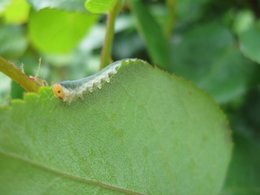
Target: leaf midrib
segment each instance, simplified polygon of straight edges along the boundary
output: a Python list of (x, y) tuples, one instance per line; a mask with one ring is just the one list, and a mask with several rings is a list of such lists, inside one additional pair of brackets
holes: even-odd
[(23, 157), (13, 153), (2, 151), (0, 149), (0, 155), (10, 158), (29, 164), (33, 166), (57, 175), (61, 176), (62, 178), (66, 178), (74, 181), (87, 184), (96, 186), (109, 190), (119, 192), (126, 194), (133, 195), (144, 195), (144, 193), (138, 192), (128, 189), (113, 185), (100, 181), (90, 179), (86, 178), (83, 178), (79, 176), (68, 173), (52, 168), (46, 166), (37, 162), (35, 162), (29, 159), (27, 159)]

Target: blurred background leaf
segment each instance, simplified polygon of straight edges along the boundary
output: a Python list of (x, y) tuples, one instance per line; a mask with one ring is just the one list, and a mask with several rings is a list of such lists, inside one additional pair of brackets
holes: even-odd
[(198, 20), (203, 17), (203, 14), (206, 4), (210, 2), (210, 0), (180, 0), (175, 4), (177, 5), (176, 8), (177, 21), (179, 21), (185, 23), (189, 23)]
[(246, 135), (235, 133), (234, 138), (235, 148), (233, 153), (233, 157), (227, 177), (225, 186), (221, 194), (222, 195), (260, 195), (260, 187), (259, 183), (260, 179), (260, 155), (259, 157), (260, 149), (260, 145), (258, 141), (251, 137), (245, 136)]
[(25, 23), (28, 19), (30, 9), (30, 5), (28, 4), (26, 0), (11, 0), (9, 4), (6, 6), (4, 11), (2, 14), (3, 17), (5, 22), (7, 23), (14, 24), (20, 24)]
[(237, 12), (235, 15), (235, 17), (233, 25), (233, 29), (235, 33), (239, 35), (240, 34), (244, 31), (245, 31), (253, 25), (255, 21), (255, 17), (252, 11), (247, 9), (243, 10), (242, 8), (242, 10)]
[(154, 64), (158, 66), (167, 70), (171, 63), (169, 49), (169, 45), (165, 36), (162, 29), (157, 22), (153, 17), (147, 8), (142, 2), (143, 1), (135, 0), (130, 0), (130, 2), (133, 12), (136, 17), (137, 24), (137, 28), (142, 36), (144, 40), (147, 47), (148, 52), (153, 63)]
[(96, 13), (100, 14), (102, 13), (106, 13), (114, 7), (117, 1), (122, 1), (120, 0), (105, 0), (107, 1), (101, 0), (86, 0), (85, 4), (85, 8), (92, 13)]
[(240, 39), (240, 46), (241, 50), (245, 56), (254, 61), (258, 63), (260, 63), (260, 38), (259, 40), (260, 34), (260, 22), (258, 22), (256, 23), (248, 28), (248, 29), (242, 32), (239, 37)]
[(50, 53), (67, 53), (74, 49), (83, 37), (89, 30), (96, 21), (96, 16), (88, 15), (84, 13), (74, 12), (67, 12), (58, 10), (50, 9), (45, 9), (38, 12), (33, 12), (30, 17), (29, 26), (29, 36), (32, 43), (36, 48), (43, 52)]
[(193, 81), (200, 87), (205, 90), (214, 97), (217, 102), (222, 103), (226, 103), (244, 94), (249, 86), (250, 82), (255, 71), (255, 64), (244, 58), (240, 53), (234, 37), (229, 29), (218, 23), (212, 22), (199, 25), (187, 30), (176, 36), (172, 46), (173, 46), (172, 52), (174, 65), (172, 67), (172, 71)]

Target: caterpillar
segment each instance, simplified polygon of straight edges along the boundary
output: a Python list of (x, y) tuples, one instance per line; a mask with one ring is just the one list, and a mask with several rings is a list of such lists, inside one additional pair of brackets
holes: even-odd
[(55, 96), (61, 100), (65, 102), (66, 102), (70, 103), (76, 99), (80, 98), (82, 99), (84, 98), (84, 94), (88, 93), (92, 93), (96, 88), (101, 89), (102, 85), (106, 82), (109, 83), (110, 81), (111, 76), (115, 75), (117, 72), (122, 63), (122, 61), (117, 61), (109, 65), (100, 71), (90, 76), (77, 80), (70, 80), (64, 81), (57, 83), (52, 86), (52, 90)]

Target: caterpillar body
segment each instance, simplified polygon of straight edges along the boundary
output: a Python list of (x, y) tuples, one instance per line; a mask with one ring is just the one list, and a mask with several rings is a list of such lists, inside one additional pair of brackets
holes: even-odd
[(91, 93), (96, 89), (101, 89), (102, 86), (105, 82), (109, 83), (110, 81), (111, 76), (115, 75), (117, 72), (122, 63), (121, 62), (120, 60), (109, 65), (100, 71), (90, 76), (77, 80), (67, 81), (63, 81), (59, 83), (54, 84), (52, 88), (54, 95), (63, 101), (66, 102), (70, 103), (76, 99), (80, 98), (83, 99), (84, 95), (84, 94)]

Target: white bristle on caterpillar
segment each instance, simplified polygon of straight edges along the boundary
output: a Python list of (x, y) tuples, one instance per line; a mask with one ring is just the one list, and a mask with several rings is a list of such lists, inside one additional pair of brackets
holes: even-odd
[[(70, 103), (76, 99), (81, 98), (81, 100), (84, 96), (84, 94), (91, 93), (96, 89), (101, 89), (104, 83), (108, 83), (110, 82), (110, 78), (117, 73), (117, 71), (121, 65), (122, 64), (121, 62), (123, 61), (119, 61), (111, 64), (102, 70), (96, 73), (95, 74), (82, 79), (70, 81), (63, 81), (54, 85), (53, 85), (52, 89), (55, 95), (56, 96), (65, 102), (66, 102)], [(131, 61), (132, 60), (125, 62), (127, 63)]]

